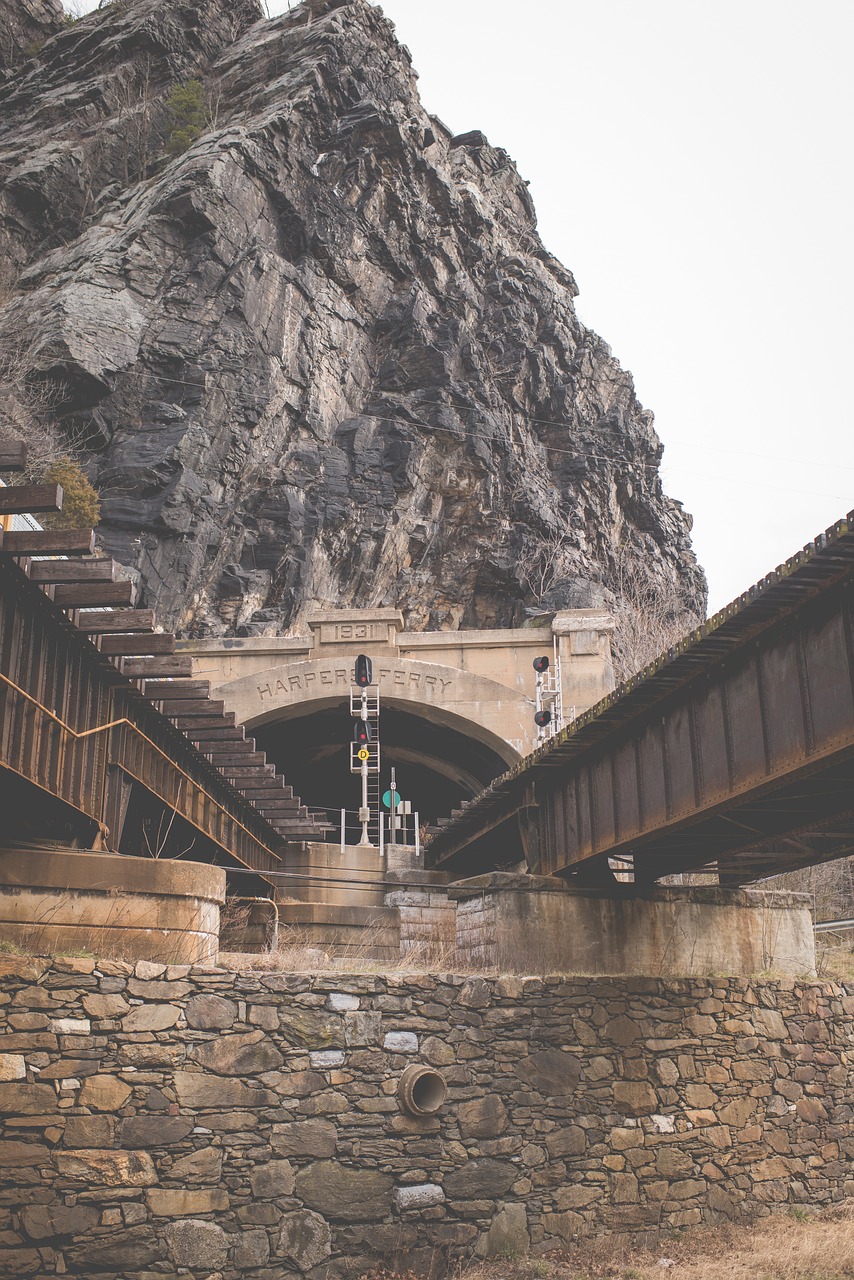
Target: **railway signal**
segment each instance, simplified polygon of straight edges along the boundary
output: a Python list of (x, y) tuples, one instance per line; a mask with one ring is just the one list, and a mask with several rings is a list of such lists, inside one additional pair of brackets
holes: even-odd
[(372, 663), (370, 658), (365, 655), (361, 654), (356, 657), (355, 661), (354, 678), (356, 686), (360, 688), (368, 688), (372, 683)]
[(360, 774), (361, 781), (361, 803), (358, 816), (362, 829), (360, 845), (371, 847), (370, 826), (375, 814), (377, 825), (381, 828), (379, 796), (380, 747), (379, 742), (379, 690), (372, 684), (372, 661), (367, 655), (359, 654), (355, 660), (350, 699), (351, 714), (354, 718), (352, 735), (350, 768), (352, 773)]
[(533, 668), (536, 674), (535, 707), (534, 722), (537, 729), (536, 742), (539, 747), (561, 729), (563, 723), (560, 660), (555, 649), (554, 664), (554, 671), (549, 656), (542, 655), (533, 659)]

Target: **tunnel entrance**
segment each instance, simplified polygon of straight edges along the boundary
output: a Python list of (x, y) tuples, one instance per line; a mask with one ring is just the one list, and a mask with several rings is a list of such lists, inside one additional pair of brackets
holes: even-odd
[[(495, 750), (458, 729), (437, 723), (384, 701), (381, 714), (381, 791), (389, 787), (391, 766), (395, 767), (398, 793), (426, 823), (433, 823), (482, 789), (509, 767), (508, 762)], [(349, 772), (349, 747), (353, 723), (347, 702), (336, 705), (256, 726), (253, 732), (258, 748), (263, 750), (309, 807), (327, 810), (335, 823), (340, 809), (356, 810), (360, 802), (360, 780)]]

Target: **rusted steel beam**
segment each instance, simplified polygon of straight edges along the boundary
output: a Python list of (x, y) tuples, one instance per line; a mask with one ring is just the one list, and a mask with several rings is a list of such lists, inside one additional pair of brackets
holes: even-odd
[[(0, 554), (0, 673), (6, 678), (0, 682), (0, 767), (10, 769), (32, 785), (34, 798), (48, 792), (85, 819), (85, 838), (91, 839), (100, 824), (119, 834), (126, 827), (130, 786), (139, 786), (204, 836), (206, 850), (213, 845), (234, 861), (259, 874), (281, 866), (282, 836), (220, 771), (121, 675), (8, 555)], [(101, 635), (101, 645), (151, 645), (155, 639), (174, 647), (175, 636)], [(219, 731), (243, 734), (243, 727), (227, 729), (222, 722)]]
[(89, 555), (95, 551), (95, 534), (93, 529), (78, 530), (9, 530), (0, 532), (0, 549), (13, 556), (60, 554), (68, 556)]
[(0, 515), (59, 512), (62, 508), (63, 491), (61, 486), (48, 484), (27, 485), (0, 487)]

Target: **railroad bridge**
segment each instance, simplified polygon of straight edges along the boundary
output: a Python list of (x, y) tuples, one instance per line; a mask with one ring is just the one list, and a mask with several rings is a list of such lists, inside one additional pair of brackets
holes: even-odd
[[(548, 626), (504, 632), (406, 633), (398, 611), (322, 612), (308, 619), (306, 636), (187, 643), (157, 629), (152, 610), (134, 608), (134, 586), (108, 557), (95, 555), (92, 530), (42, 530), (28, 514), (60, 509), (63, 494), (57, 486), (0, 487), (0, 791), (7, 841), (48, 838), (117, 853), (191, 857), (225, 866), (235, 882), (276, 885), (331, 831), (314, 806), (340, 803), (333, 778), (350, 737), (346, 694), (355, 653), (371, 652), (383, 700), (388, 758), (399, 761), (402, 789), (423, 787), (425, 814), (451, 809), (428, 847), (428, 862), (446, 880), (526, 861), (531, 872), (620, 893), (614, 873), (642, 888), (676, 871), (705, 870), (730, 887), (849, 853), (854, 842), (854, 516), (836, 524), (616, 692), (610, 692), (609, 617), (589, 610), (558, 614)], [(566, 726), (547, 745), (533, 748), (533, 657), (551, 650), (560, 665)], [(307, 794), (318, 778), (323, 792)]]
[(715, 872), (723, 885), (740, 885), (784, 871), (840, 857), (854, 850), (854, 511), (567, 728), (498, 779), (444, 823), (429, 848), (432, 865), (463, 874), (489, 869), (501, 859), (525, 858), (531, 871), (570, 878), (581, 884), (606, 884), (616, 869), (645, 885), (674, 872)]

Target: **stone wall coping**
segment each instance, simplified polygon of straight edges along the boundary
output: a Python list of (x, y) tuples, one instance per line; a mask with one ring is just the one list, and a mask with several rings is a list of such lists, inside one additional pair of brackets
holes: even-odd
[(542, 649), (544, 644), (549, 645), (551, 634), (548, 628), (506, 628), (506, 629), (427, 632), (401, 632), (395, 641), (401, 650), (409, 648), (493, 648), (528, 647)]
[(605, 890), (575, 885), (556, 877), (530, 875), (508, 872), (490, 872), (453, 882), (448, 888), (448, 896), (455, 900), (464, 900), (481, 896), (486, 893), (522, 892), (567, 894), (588, 899), (602, 898), (623, 901), (637, 900), (650, 901), (692, 901), (708, 905), (731, 905), (753, 909), (811, 907), (812, 895), (784, 890), (728, 889), (717, 886), (656, 886), (652, 888), (639, 888), (629, 884), (616, 884)]
[(15, 979), (36, 984), (50, 974), (132, 977), (145, 981), (186, 981), (232, 987), (241, 992), (264, 989), (295, 994), (309, 993), (355, 992), (366, 995), (414, 989), (430, 991), (442, 986), (461, 988), (475, 984), (492, 990), (498, 999), (516, 999), (554, 987), (571, 994), (671, 994), (760, 991), (776, 992), (813, 991), (830, 996), (854, 997), (854, 984), (824, 978), (709, 976), (688, 978), (658, 977), (642, 975), (590, 976), (565, 974), (523, 975), (474, 974), (470, 972), (443, 972), (393, 971), (386, 974), (330, 971), (283, 972), (259, 968), (229, 969), (210, 964), (170, 965), (148, 961), (133, 962), (100, 958), (18, 955), (1, 953), (0, 958), (0, 987)]
[(561, 635), (581, 631), (613, 631), (616, 625), (615, 620), (611, 613), (604, 609), (563, 610), (554, 616), (551, 627), (555, 635)]
[(177, 652), (191, 655), (195, 657), (210, 656), (221, 656), (230, 652), (243, 652), (257, 655), (276, 654), (310, 653), (314, 645), (313, 638), (308, 635), (287, 637), (211, 637), (203, 639), (177, 640)]
[(208, 863), (179, 859), (142, 857), (46, 845), (46, 846), (0, 847), (0, 885), (48, 891), (65, 890), (70, 892), (84, 890), (107, 893), (114, 890), (143, 895), (155, 895), (159, 897), (198, 898), (222, 905), (226, 896), (226, 875), (224, 869)]
[(366, 609), (331, 609), (315, 610), (304, 616), (303, 620), (309, 627), (316, 627), (326, 623), (340, 623), (366, 624), (372, 622), (388, 622), (399, 629), (403, 627), (404, 615), (400, 610), (392, 607), (379, 607)]

